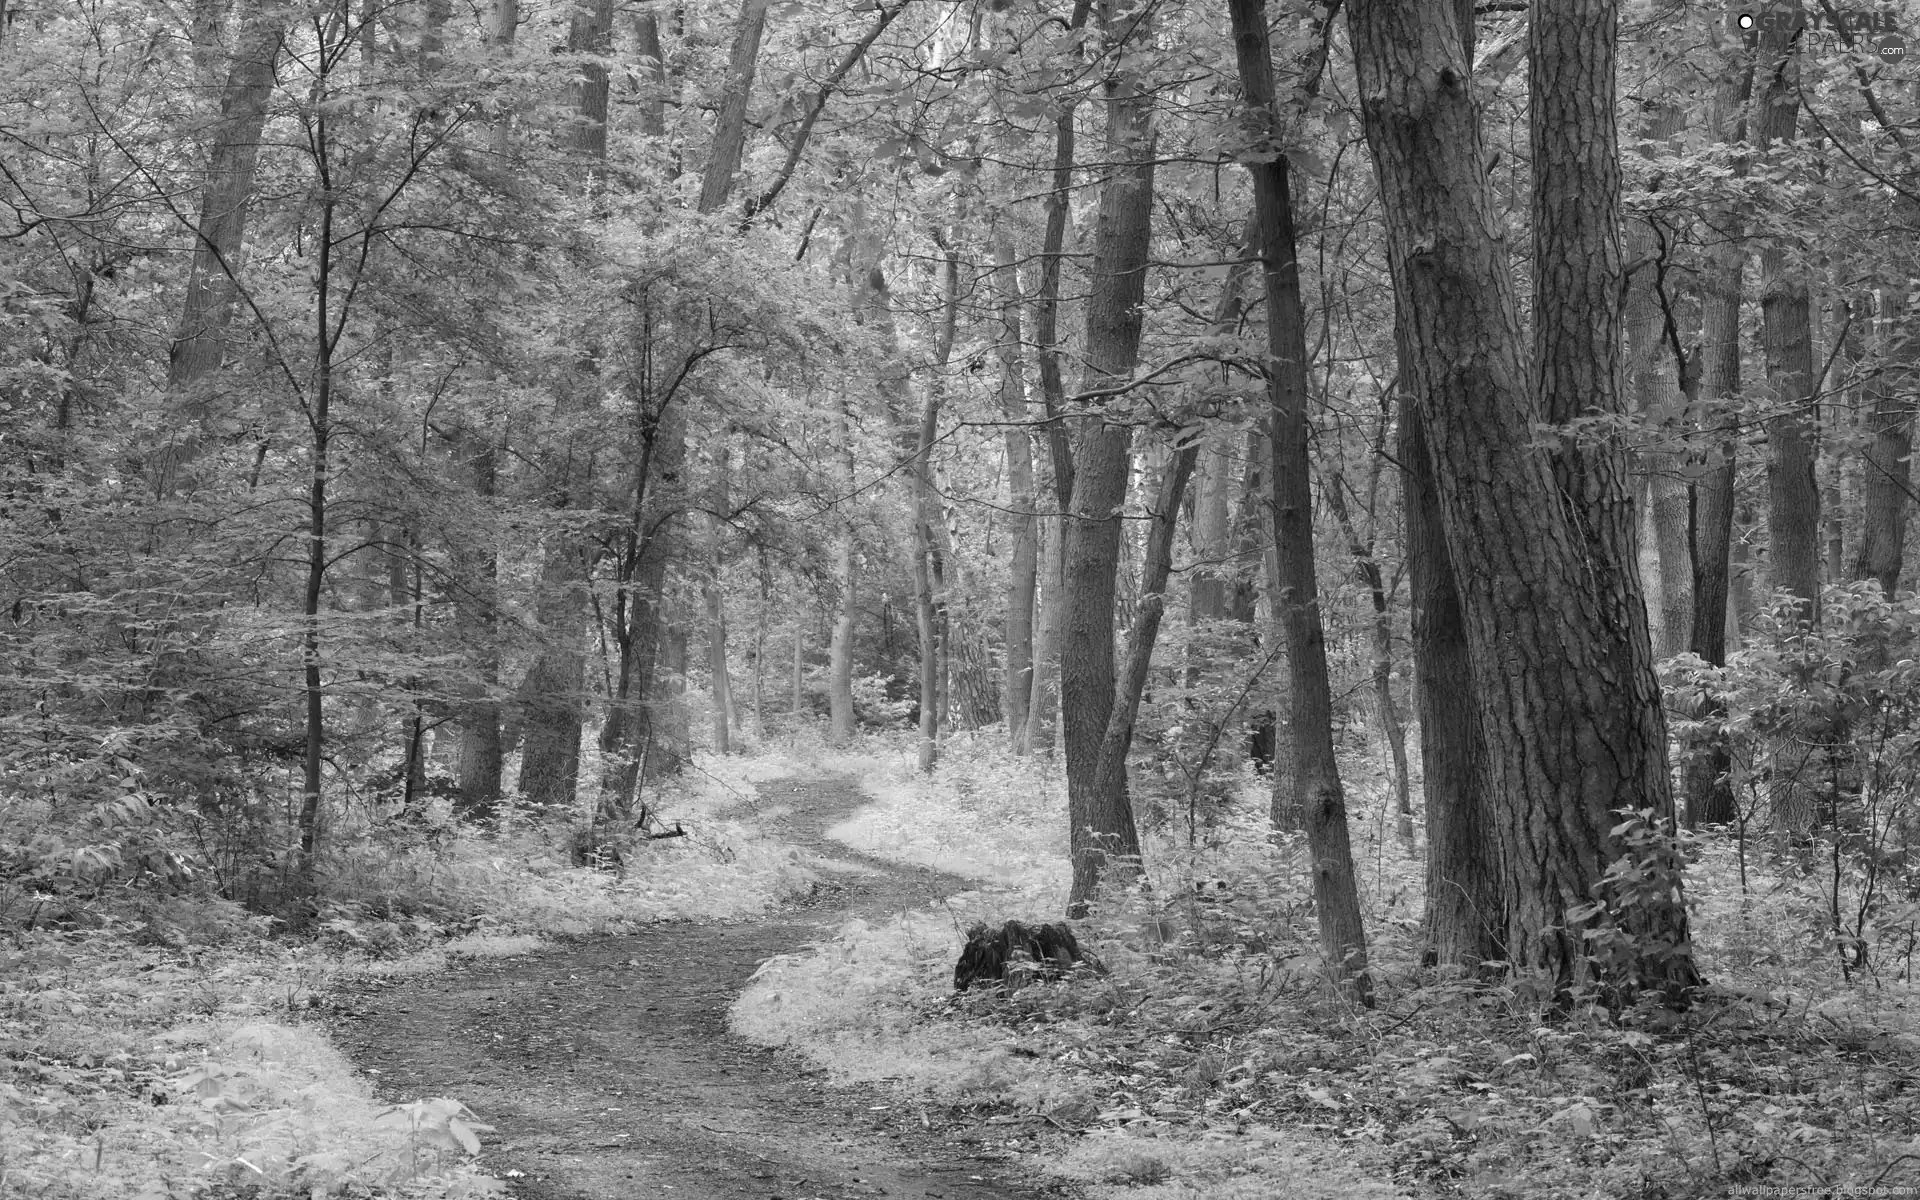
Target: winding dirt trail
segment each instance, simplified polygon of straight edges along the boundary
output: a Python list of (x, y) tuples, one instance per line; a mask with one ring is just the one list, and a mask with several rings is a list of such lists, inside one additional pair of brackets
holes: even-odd
[(394, 1098), (454, 1095), (496, 1129), (485, 1137), (484, 1164), (529, 1200), (845, 1200), (874, 1197), (938, 1200), (1004, 1200), (1066, 1194), (1060, 1189), (1017, 1179), (1011, 1157), (980, 1127), (951, 1123), (877, 1090), (833, 1087), (795, 1055), (745, 1044), (726, 1033), (727, 1008), (761, 961), (821, 937), (850, 916), (874, 918), (966, 889), (959, 877), (879, 862), (827, 841), (825, 830), (866, 802), (851, 779), (830, 776), (779, 780), (759, 785), (756, 805), (769, 832), (827, 858), (871, 869), (825, 877), (814, 895), (754, 922), (715, 925), (661, 924), (634, 935), (583, 940), (525, 958), (467, 963), (438, 974), (356, 989), (338, 998), (345, 1011), (332, 1022), (331, 1036)]

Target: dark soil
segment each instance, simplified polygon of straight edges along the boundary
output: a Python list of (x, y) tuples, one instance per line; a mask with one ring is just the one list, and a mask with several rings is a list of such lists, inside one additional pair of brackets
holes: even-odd
[(475, 962), (392, 984), (356, 985), (337, 997), (332, 1035), (392, 1100), (452, 1095), (495, 1129), (483, 1136), (485, 1168), (509, 1180), (515, 1196), (542, 1199), (668, 1197), (684, 1200), (831, 1200), (877, 1196), (977, 1200), (1061, 1195), (1061, 1189), (1018, 1178), (1005, 1126), (989, 1127), (881, 1090), (834, 1087), (795, 1054), (746, 1044), (726, 1032), (727, 1008), (762, 960), (820, 939), (849, 917), (877, 918), (963, 890), (967, 882), (938, 872), (888, 865), (827, 841), (824, 831), (864, 802), (851, 780), (829, 776), (761, 784), (755, 807), (772, 810), (761, 823), (770, 833), (826, 857), (874, 869), (870, 873), (825, 875), (813, 894), (757, 921), (726, 924), (664, 923), (633, 935), (584, 939), (524, 958)]

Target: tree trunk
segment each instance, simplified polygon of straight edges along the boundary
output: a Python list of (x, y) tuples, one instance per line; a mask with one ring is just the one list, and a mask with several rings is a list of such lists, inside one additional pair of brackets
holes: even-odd
[[(1315, 561), (1311, 480), (1308, 355), (1286, 156), (1278, 154), (1246, 163), (1254, 184), (1255, 215), (1267, 302), (1269, 418), (1272, 437), (1275, 538), (1279, 588), (1273, 597), (1274, 615), (1286, 642), (1294, 745), (1294, 790), (1304, 807), (1322, 954), (1330, 971), (1370, 1008), (1373, 1001), (1342, 786), (1335, 755), (1331, 685), (1327, 666)], [(1279, 134), (1264, 1), (1229, 0), (1239, 74), (1248, 108), (1259, 130), (1273, 139)]]
[[(1411, 387), (1430, 452), (1445, 539), (1459, 585), (1500, 850), (1508, 961), (1570, 983), (1588, 977), (1584, 931), (1609, 920), (1588, 908), (1609, 864), (1625, 851), (1613, 832), (1619, 807), (1670, 811), (1665, 732), (1633, 557), (1624, 465), (1614, 446), (1547, 458), (1534, 447), (1536, 413), (1564, 422), (1567, 406), (1617, 412), (1617, 164), (1613, 163), (1614, 8), (1601, 0), (1570, 0), (1548, 16), (1533, 10), (1532, 47), (1539, 296), (1540, 398), (1530, 384), (1510, 261), (1502, 241), (1456, 11), (1409, 0), (1351, 0), (1346, 7), (1358, 66), (1360, 103), (1379, 182)], [(1684, 986), (1695, 981), (1678, 899), (1663, 906), (1636, 906), (1633, 960), (1610, 967), (1609, 985)]]
[[(1103, 879), (1123, 883), (1136, 872), (1140, 849), (1122, 768), (1117, 778), (1100, 770), (1102, 748), (1115, 705), (1115, 584), (1130, 466), (1130, 426), (1106, 423), (1098, 410), (1084, 419), (1073, 455), (1071, 501), (1065, 532), (1065, 613), (1061, 658), (1061, 683), (1073, 876), (1068, 915), (1080, 917)], [(1105, 81), (1107, 121), (1105, 159), (1113, 165), (1100, 195), (1086, 311), (1084, 391), (1124, 388), (1137, 363), (1151, 236), (1154, 152), (1150, 121), (1153, 101), (1136, 76), (1115, 74)], [(1110, 47), (1147, 37), (1146, 9), (1108, 15), (1106, 34)]]
[[(460, 709), (458, 775), (460, 815), (473, 820), (491, 820), (502, 795), (504, 746), (496, 691), (499, 684), (498, 574), (499, 562), (494, 539), (485, 535), (476, 539), (456, 539), (451, 547), (454, 572), (454, 620), (466, 639), (476, 679)], [(475, 497), (489, 506), (497, 495), (498, 459), (490, 432), (462, 428), (452, 443), (453, 454), (464, 469)]]
[(1196, 461), (1197, 445), (1189, 444), (1175, 452), (1160, 481), (1150, 520), (1143, 561), (1140, 594), (1122, 671), (1117, 681), (1113, 708), (1103, 735), (1095, 772), (1095, 792), (1100, 795), (1127, 796), (1127, 759), (1164, 609), (1165, 589), (1172, 567), (1172, 548), (1179, 509)]
[[(944, 522), (934, 484), (931, 459), (944, 389), (943, 376), (951, 354), (959, 297), (957, 253), (950, 248), (944, 252), (941, 272), (942, 307), (934, 359), (935, 376), (927, 387), (924, 405), (912, 442), (912, 491), (910, 507), (914, 561), (913, 575), (920, 654), (919, 770), (930, 773), (936, 764), (949, 710), (949, 660), (950, 626), (943, 549), (935, 528), (944, 533)], [(893, 328), (889, 316), (886, 326), (890, 343)], [(905, 391), (904, 371), (899, 386)]]
[[(584, 530), (565, 520), (549, 531), (534, 607), (545, 642), (522, 686), (524, 740), (518, 789), (534, 804), (569, 809), (576, 799), (580, 753), (586, 707), (585, 679), (589, 553)], [(557, 414), (563, 443), (548, 462), (550, 500), (556, 511), (576, 510), (584, 506), (585, 462), (591, 453), (579, 428), (596, 403), (601, 384), (591, 351), (579, 366), (579, 377), (564, 383)], [(592, 196), (600, 190), (606, 162), (609, 82), (605, 65), (584, 57), (569, 93), (574, 116), (568, 128), (568, 147), (582, 157), (582, 190)], [(610, 47), (612, 0), (590, 0), (574, 8), (569, 30), (568, 52), (581, 56), (603, 56)]]
[(654, 780), (676, 776), (691, 759), (691, 738), (690, 719), (684, 698), (689, 662), (687, 620), (679, 600), (669, 599), (663, 602), (659, 641), (658, 677), (654, 692), (658, 699), (647, 707), (649, 723), (645, 745), (645, 779)]
[[(1694, 598), (1688, 649), (1712, 665), (1723, 666), (1727, 657), (1736, 472), (1737, 437), (1710, 432), (1696, 457), (1689, 492), (1688, 538)], [(1702, 330), (1699, 426), (1712, 431), (1728, 428), (1735, 420), (1740, 391), (1740, 317), (1745, 259), (1744, 228), (1739, 212), (1731, 206), (1718, 215), (1722, 238), (1709, 248), (1701, 275)], [(1704, 823), (1731, 823), (1736, 815), (1728, 772), (1730, 761), (1727, 746), (1694, 747), (1682, 780), (1689, 829)], [(1747, 107), (1753, 76), (1751, 67), (1717, 90), (1710, 113), (1713, 135), (1726, 145), (1746, 140), (1740, 117)], [(1745, 156), (1736, 160), (1736, 175), (1746, 175)], [(1716, 701), (1703, 717), (1725, 711)]]
[[(1625, 259), (1635, 267), (1628, 281), (1624, 325), (1629, 406), (1651, 424), (1656, 447), (1640, 456), (1646, 491), (1646, 523), (1650, 537), (1658, 603), (1649, 610), (1656, 658), (1668, 658), (1685, 650), (1691, 628), (1693, 598), (1691, 565), (1687, 555), (1688, 485), (1682, 468), (1686, 458), (1680, 444), (1688, 409), (1680, 401), (1682, 364), (1675, 359), (1677, 330), (1668, 330), (1676, 285), (1667, 276), (1669, 247), (1646, 220), (1635, 220), (1630, 225)], [(1641, 151), (1646, 154), (1650, 143), (1668, 143), (1685, 124), (1681, 110), (1669, 105), (1657, 109), (1642, 134)]]
[(305, 715), (302, 798), (298, 816), (299, 850), (296, 871), (303, 882), (312, 885), (321, 839), (323, 812), (322, 793), (325, 740), (321, 625), (320, 621), (329, 553), (327, 548), (334, 369), (333, 354), (337, 341), (331, 306), (333, 227), (336, 205), (327, 186), (327, 134), (324, 118), (318, 121), (314, 142), (321, 193), (317, 266), (315, 280), (314, 373), (308, 413), (311, 440), (307, 513), (308, 557), (302, 612), (302, 648)]
[(790, 711), (797, 721), (805, 712), (804, 677), (805, 655), (805, 622), (797, 615), (795, 620), (791, 669)]
[(1040, 545), (1036, 569), (1036, 630), (1031, 691), (1025, 737), (1020, 753), (1053, 756), (1056, 750), (1059, 700), (1059, 651), (1062, 635), (1064, 595), (1064, 524), (1056, 503), (1056, 511), (1039, 519), (1037, 532)]
[[(1794, 263), (1788, 246), (1776, 236), (1761, 251), (1762, 332), (1766, 370), (1765, 394), (1775, 413), (1768, 421), (1768, 515), (1770, 585), (1801, 598), (1805, 620), (1817, 618), (1820, 591), (1819, 496), (1815, 472), (1814, 424), (1817, 420), (1810, 305), (1805, 268)], [(1773, 64), (1769, 86), (1763, 98), (1758, 119), (1758, 145), (1762, 152), (1793, 139), (1799, 102), (1797, 57), (1789, 52)]]
[(1476, 688), (1461, 598), (1444, 533), (1439, 496), (1425, 434), (1409, 393), (1401, 404), (1399, 454), (1402, 463), (1415, 680), (1415, 704), (1420, 727), (1428, 846), (1424, 927), (1427, 951), (1438, 964), (1473, 971), (1483, 962), (1503, 960), (1507, 924), (1489, 784), (1476, 706), (1461, 702), (1460, 690)]
[(187, 393), (184, 428), (175, 444), (152, 464), (154, 491), (165, 495), (182, 486), (198, 447), (197, 424), (219, 409), (202, 385), (221, 368), (239, 289), (238, 281), (245, 251), (245, 229), (250, 210), (268, 101), (276, 82), (275, 70), (282, 33), (268, 14), (250, 13), (244, 20), (222, 91), (220, 117), (214, 128), (188, 280), (168, 362), (168, 388), (176, 393)]
[(714, 213), (725, 203), (741, 161), (744, 147), (747, 111), (757, 69), (757, 60), (770, 0), (743, 0), (730, 59), (727, 83), (698, 202), (699, 212)]
[[(1058, 325), (1062, 263), (1070, 206), (1075, 153), (1075, 113), (1079, 101), (1071, 94), (1056, 119), (1054, 161), (1040, 255), (1040, 277), (1035, 292), (1034, 337), (1052, 488), (1052, 514), (1041, 520), (1039, 565), (1039, 616), (1026, 748), (1052, 756), (1058, 736), (1061, 668), (1060, 655), (1065, 635), (1067, 521), (1074, 490), (1074, 467), (1069, 430), (1064, 419), (1065, 391), (1060, 361)], [(1068, 22), (1068, 33), (1081, 31), (1091, 12), (1091, 0), (1075, 0)]]
[[(1414, 845), (1409, 769), (1404, 732), (1392, 688), (1393, 665), (1391, 603), (1385, 575), (1376, 556), (1372, 536), (1362, 536), (1345, 497), (1346, 482), (1342, 472), (1334, 470), (1323, 489), (1330, 507), (1345, 534), (1358, 583), (1368, 592), (1373, 614), (1371, 676), (1378, 719), (1389, 749), (1395, 800), (1396, 834), (1410, 851)], [(1376, 476), (1385, 451), (1384, 444), (1376, 448), (1372, 468)], [(1377, 528), (1374, 516), (1369, 512), (1369, 528)]]
[(1852, 570), (1855, 578), (1878, 580), (1887, 598), (1896, 596), (1903, 564), (1903, 547), (1910, 488), (1916, 342), (1910, 331), (1904, 280), (1896, 279), (1879, 289), (1876, 321), (1879, 373), (1867, 383), (1869, 435), (1862, 482), (1864, 527)]
[[(468, 702), (462, 706), (459, 722), (458, 782), (460, 815), (482, 822), (494, 818), (503, 792), (505, 744), (502, 727), (502, 709), (497, 697), (500, 680), (499, 608), (499, 556), (491, 527), (478, 539), (456, 539), (451, 552), (456, 581), (454, 608), (456, 625), (467, 635), (477, 677)], [(463, 423), (452, 436), (449, 448), (464, 469), (475, 497), (490, 507), (498, 494), (498, 445), (491, 427), (477, 431)], [(503, 62), (511, 57), (518, 17), (518, 0), (492, 0), (486, 16), (486, 39), (490, 55)], [(508, 122), (496, 119), (489, 128), (489, 141), (496, 155), (504, 158), (508, 149)], [(493, 383), (495, 370), (490, 365), (480, 368), (483, 378)]]
[(1011, 235), (997, 227), (992, 237), (993, 278), (1000, 318), (998, 353), (1000, 409), (1008, 425), (1004, 436), (1010, 497), (1011, 544), (1005, 628), (1004, 714), (1013, 753), (1026, 754), (1030, 748), (1028, 725), (1034, 670), (1034, 624), (1037, 587), (1038, 524), (1032, 438), (1024, 422), (1028, 421), (1020, 291)]
[(732, 702), (726, 648), (726, 621), (723, 597), (719, 584), (716, 579), (703, 589), (706, 621), (708, 660), (713, 708), (713, 746), (715, 754), (731, 754)]
[[(852, 687), (852, 663), (856, 600), (855, 528), (850, 505), (843, 505), (836, 557), (836, 590), (829, 647), (829, 743), (837, 747), (849, 744), (855, 733), (855, 714)], [(856, 486), (850, 415), (843, 398), (838, 421), (838, 436), (847, 493), (851, 498)]]

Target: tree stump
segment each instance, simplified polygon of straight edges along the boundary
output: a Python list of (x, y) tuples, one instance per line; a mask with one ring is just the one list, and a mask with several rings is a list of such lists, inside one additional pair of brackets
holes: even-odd
[(979, 983), (998, 983), (1011, 991), (1038, 979), (1059, 979), (1081, 964), (1103, 973), (1097, 958), (1081, 950), (1070, 927), (1064, 923), (1031, 926), (1014, 919), (995, 929), (983, 923), (969, 928), (968, 939), (955, 968), (955, 990), (965, 990)]

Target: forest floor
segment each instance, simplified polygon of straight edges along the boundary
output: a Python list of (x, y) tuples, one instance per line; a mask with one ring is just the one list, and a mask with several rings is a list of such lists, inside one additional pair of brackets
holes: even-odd
[(878, 1196), (936, 1200), (976, 1200), (1061, 1194), (1062, 1186), (1025, 1179), (992, 1130), (942, 1106), (925, 1106), (872, 1088), (829, 1086), (822, 1072), (789, 1051), (750, 1045), (728, 1033), (728, 1007), (763, 961), (829, 935), (850, 919), (878, 920), (970, 889), (975, 883), (936, 870), (887, 863), (828, 841), (827, 830), (870, 800), (845, 776), (811, 776), (760, 783), (749, 815), (767, 833), (810, 853), (822, 878), (809, 895), (758, 919), (716, 924), (662, 923), (630, 935), (575, 938), (528, 957), (460, 962), (432, 975), (344, 981), (332, 998), (329, 1033), (386, 1095), (456, 1095), (491, 1125), (481, 1163), (520, 1196), (545, 1200), (661, 1196), (687, 1200), (822, 1200)]

